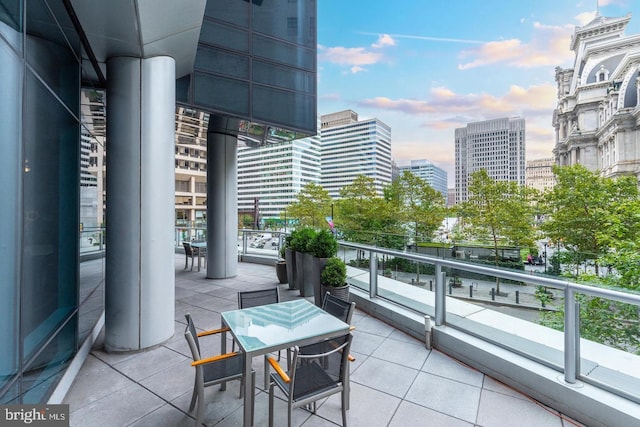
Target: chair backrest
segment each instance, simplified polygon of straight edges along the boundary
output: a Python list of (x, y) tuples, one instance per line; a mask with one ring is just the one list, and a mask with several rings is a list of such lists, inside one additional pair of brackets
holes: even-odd
[(279, 289), (276, 287), (271, 289), (251, 291), (246, 291), (238, 292), (238, 308), (242, 309), (280, 302), (279, 293)]
[(199, 341), (196, 328), (190, 314), (188, 313), (184, 315), (187, 321), (187, 325), (185, 329), (185, 337), (188, 343), (192, 353), (192, 356), (194, 361), (200, 360), (200, 350)]
[(337, 318), (350, 325), (351, 320), (355, 307), (355, 302), (350, 303), (340, 299), (334, 296), (327, 292), (324, 297), (322, 309)]
[(348, 333), (342, 336), (312, 344), (314, 354), (300, 354), (298, 346), (294, 350), (290, 374), (290, 397), (294, 400), (309, 397), (315, 394), (324, 392), (344, 382), (346, 373), (352, 335)]
[(183, 242), (183, 246), (185, 250), (185, 254), (188, 256), (193, 256), (192, 246), (188, 243), (187, 242)]

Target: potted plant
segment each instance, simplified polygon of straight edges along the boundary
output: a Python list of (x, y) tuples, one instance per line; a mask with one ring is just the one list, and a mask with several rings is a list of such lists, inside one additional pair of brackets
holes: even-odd
[(307, 278), (311, 276), (311, 256), (309, 253), (308, 245), (317, 232), (311, 228), (306, 227), (297, 230), (292, 234), (291, 245), (292, 249), (295, 251), (296, 279), (295, 277), (296, 286), (300, 291), (300, 295), (304, 297), (311, 296), (313, 295), (313, 289)]
[(323, 295), (327, 292), (338, 298), (348, 302), (349, 298), (349, 285), (346, 281), (346, 264), (339, 258), (333, 257), (328, 259), (321, 273), (321, 287)]
[(275, 264), (276, 274), (280, 284), (287, 283), (288, 280), (287, 275), (287, 267), (285, 257), (285, 246), (283, 245), (279, 252), (279, 257)]
[(311, 274), (309, 278), (304, 277), (311, 283), (313, 289), (314, 301), (317, 306), (321, 307), (324, 293), (321, 292), (321, 284), (320, 275), (328, 259), (337, 255), (338, 244), (333, 234), (328, 230), (324, 229), (317, 232), (308, 245), (309, 251), (313, 257), (311, 267)]

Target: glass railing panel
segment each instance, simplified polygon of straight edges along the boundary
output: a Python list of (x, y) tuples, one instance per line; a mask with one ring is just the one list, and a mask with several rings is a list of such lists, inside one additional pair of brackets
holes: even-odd
[(91, 253), (100, 252), (105, 250), (105, 229), (99, 227), (97, 228), (87, 228), (83, 229), (80, 233), (80, 255)]
[(433, 264), (421, 263), (396, 256), (383, 255), (379, 257), (378, 295), (409, 309), (425, 314), (434, 315), (434, 274), (435, 268)]
[[(244, 239), (246, 239), (246, 252), (243, 251), (243, 253), (274, 257), (278, 257), (282, 242), (280, 237), (283, 233), (274, 231), (254, 230), (243, 230)], [(240, 248), (243, 248), (242, 243), (241, 244)]]
[(369, 252), (356, 249), (340, 245), (337, 256), (343, 260), (347, 267), (347, 280), (350, 285), (369, 293), (370, 286), (369, 273)]
[(183, 242), (190, 243), (196, 241), (206, 241), (207, 233), (206, 224), (201, 224), (197, 222), (189, 222), (194, 225), (179, 225), (175, 227), (175, 236), (174, 238), (176, 247), (182, 247)]
[(610, 389), (640, 403), (640, 307), (608, 299), (578, 293), (575, 300), (579, 303), (580, 329), (581, 379), (587, 382), (594, 383), (604, 388)]

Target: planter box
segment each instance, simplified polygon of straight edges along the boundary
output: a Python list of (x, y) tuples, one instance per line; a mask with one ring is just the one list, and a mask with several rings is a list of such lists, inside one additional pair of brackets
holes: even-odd
[(304, 285), (305, 280), (304, 263), (304, 257), (305, 253), (295, 251), (295, 289), (299, 289), (302, 296), (302, 288)]
[(349, 302), (349, 289), (350, 285), (346, 285), (341, 287), (329, 287), (322, 285), (321, 286), (322, 295), (325, 295), (327, 291), (332, 295), (346, 302)]
[(329, 258), (323, 258), (313, 257), (311, 275), (309, 279), (312, 283), (314, 299), (315, 306), (322, 307), (324, 295), (325, 294), (321, 289), (320, 275)]
[(280, 284), (288, 283), (287, 282), (287, 265), (285, 261), (277, 261), (275, 265), (276, 273), (278, 279)]
[[(309, 253), (303, 253), (303, 281), (299, 283), (300, 295), (303, 297), (310, 297), (314, 295), (314, 291), (312, 279), (313, 273), (313, 267), (314, 257)], [(299, 264), (296, 268), (300, 269)]]
[(289, 290), (297, 289), (296, 274), (296, 259), (295, 252), (290, 249), (285, 249), (285, 255), (287, 274), (287, 279), (289, 286)]

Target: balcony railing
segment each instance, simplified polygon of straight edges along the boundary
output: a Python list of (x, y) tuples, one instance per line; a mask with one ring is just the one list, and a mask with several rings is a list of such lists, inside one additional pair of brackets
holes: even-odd
[[(539, 271), (521, 271), (403, 251), (341, 241), (339, 255), (349, 266), (349, 284), (366, 293), (371, 300), (388, 301), (423, 316), (429, 316), (436, 327), (444, 325), (458, 329), (560, 372), (565, 383), (572, 384), (581, 381), (611, 392), (634, 402), (640, 403), (640, 348), (620, 349), (610, 343), (598, 343), (581, 337), (579, 296), (597, 297), (609, 302), (613, 301), (632, 305), (640, 312), (640, 295), (606, 288), (576, 283), (563, 278), (544, 275)], [(277, 258), (286, 232), (255, 230), (238, 230), (238, 251), (241, 256)], [(202, 224), (189, 224), (194, 226), (176, 227), (176, 246), (181, 246), (183, 241), (206, 239), (206, 226)], [(561, 331), (541, 325), (538, 319), (542, 312), (564, 313)], [(415, 264), (413, 273), (383, 268), (393, 258), (405, 260)], [(542, 291), (548, 295), (546, 302), (535, 297)], [(497, 281), (507, 292), (497, 292)]]
[[(585, 295), (633, 305), (640, 311), (640, 295), (599, 287), (580, 284), (531, 272), (524, 272), (406, 252), (340, 241), (340, 257), (354, 265), (368, 265), (368, 269), (355, 268), (349, 280), (352, 285), (368, 293), (369, 297), (387, 300), (433, 318), (436, 326), (447, 325), (464, 331), (562, 372), (566, 383), (575, 384), (578, 379), (609, 391), (640, 404), (640, 357), (631, 351), (639, 352), (638, 348), (621, 350), (581, 338), (578, 295)], [(379, 275), (380, 257), (392, 257), (412, 261), (420, 265), (433, 265), (434, 274), (422, 274), (423, 284), (420, 279), (405, 283)], [(553, 289), (562, 300), (561, 307), (545, 307), (541, 303), (537, 308), (516, 298), (509, 302), (495, 300), (495, 286), (492, 292), (490, 287), (496, 277), (503, 280), (503, 286), (509, 286), (521, 295), (531, 295), (540, 289)], [(498, 312), (507, 307), (510, 316), (516, 311), (564, 310), (564, 331), (557, 331), (529, 321), (506, 317)], [(482, 278), (467, 280), (470, 295), (482, 282), (489, 291), (484, 298), (464, 296), (464, 303), (452, 296), (452, 280), (464, 274)], [(495, 314), (486, 313), (488, 305)], [(616, 325), (602, 325), (609, 328)], [(481, 310), (485, 313), (476, 315)]]
[[(367, 294), (371, 300), (388, 301), (423, 316), (429, 316), (436, 327), (444, 325), (460, 330), (557, 371), (566, 384), (587, 383), (640, 404), (640, 348), (615, 349), (614, 343), (598, 343), (581, 337), (579, 296), (598, 297), (605, 301), (629, 304), (640, 312), (640, 295), (606, 288), (576, 283), (563, 278), (544, 275), (541, 271), (521, 271), (462, 261), (341, 241), (339, 255), (349, 266), (349, 284)], [(277, 257), (284, 233), (249, 230), (239, 230), (239, 253)], [(537, 320), (541, 312), (564, 312), (562, 330), (557, 330), (541, 325)], [(415, 263), (415, 273), (390, 272), (381, 266), (393, 257)], [(546, 302), (535, 297), (542, 291), (550, 295)], [(497, 279), (508, 292), (497, 293), (496, 288)], [(431, 273), (420, 272), (419, 266), (430, 266)]]

